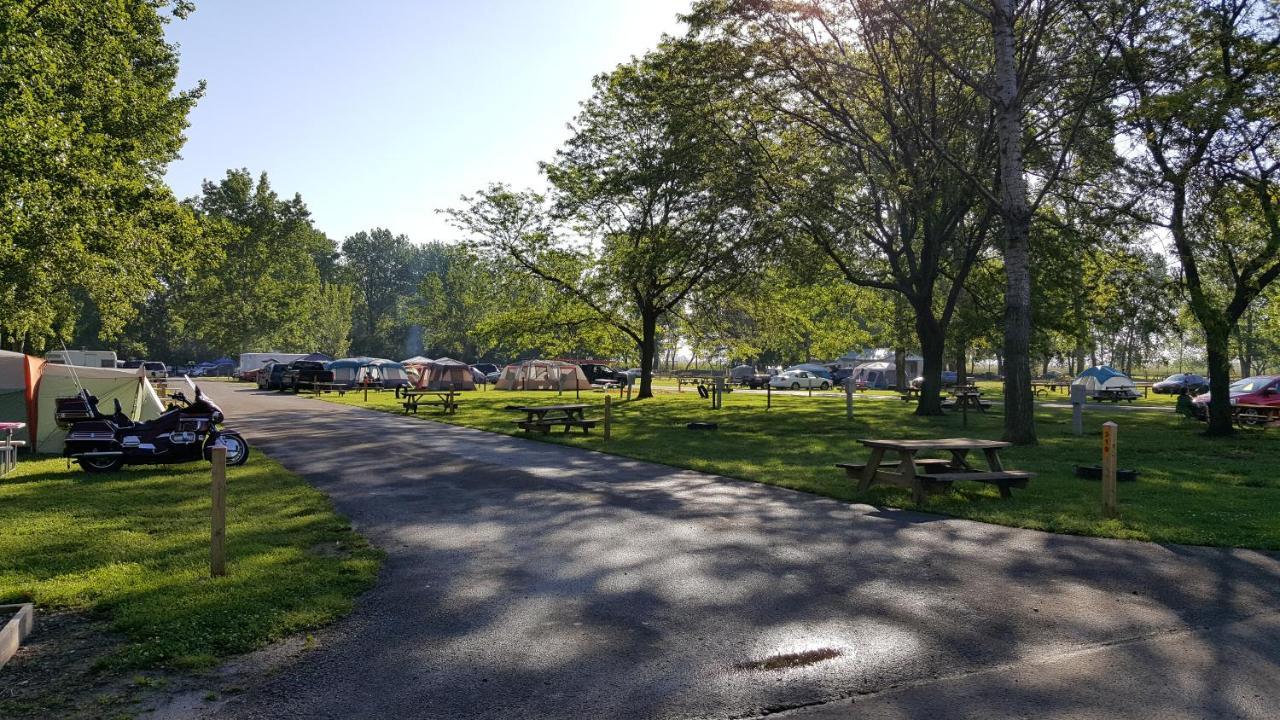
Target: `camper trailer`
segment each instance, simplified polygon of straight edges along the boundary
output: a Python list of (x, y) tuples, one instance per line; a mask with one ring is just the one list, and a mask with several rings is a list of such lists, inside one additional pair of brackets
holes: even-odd
[(44, 359), (49, 363), (82, 367), (106, 368), (117, 369), (117, 356), (115, 352), (102, 350), (59, 350), (47, 353)]

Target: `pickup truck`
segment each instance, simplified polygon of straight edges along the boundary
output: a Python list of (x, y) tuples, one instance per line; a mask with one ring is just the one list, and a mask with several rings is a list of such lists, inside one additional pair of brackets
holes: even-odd
[(283, 391), (291, 388), (295, 394), (304, 389), (311, 389), (317, 384), (334, 383), (334, 372), (326, 369), (324, 363), (316, 361), (298, 360), (289, 363), (280, 378), (279, 389)]

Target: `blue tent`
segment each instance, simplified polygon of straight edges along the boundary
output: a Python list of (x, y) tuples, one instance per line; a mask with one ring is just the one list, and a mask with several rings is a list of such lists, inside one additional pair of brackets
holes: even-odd
[(1108, 366), (1098, 366), (1087, 369), (1074, 379), (1072, 385), (1081, 385), (1085, 387), (1087, 396), (1094, 398), (1119, 399), (1132, 399), (1138, 397), (1133, 381), (1125, 374)]
[(328, 363), (325, 367), (334, 372), (334, 382), (349, 387), (359, 386), (367, 380), (382, 387), (402, 387), (410, 384), (407, 372), (402, 364), (391, 360), (367, 357), (338, 359)]

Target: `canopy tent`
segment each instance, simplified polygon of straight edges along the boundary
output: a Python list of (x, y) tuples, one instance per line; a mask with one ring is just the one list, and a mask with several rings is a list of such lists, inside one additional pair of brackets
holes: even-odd
[(1081, 385), (1085, 387), (1086, 394), (1090, 397), (1098, 397), (1105, 391), (1135, 398), (1139, 396), (1131, 378), (1109, 366), (1097, 366), (1085, 370), (1073, 380), (1072, 385)]
[(106, 413), (113, 412), (115, 400), (119, 400), (124, 413), (135, 422), (154, 419), (164, 411), (163, 405), (147, 377), (145, 368), (125, 369), (76, 367), (52, 363), (20, 354), (0, 351), (0, 420), (26, 422), (28, 427), (18, 438), (35, 441), (30, 445), (35, 451), (50, 453), (60, 450), (65, 431), (57, 426), (55, 419), (56, 398), (74, 396), (82, 386), (97, 399), (100, 410)]
[(473, 372), (467, 364), (445, 357), (421, 365), (421, 371), (415, 385), (418, 389), (435, 390), (475, 390), (475, 385)]
[(532, 360), (506, 366), (495, 386), (499, 390), (578, 390), (591, 389), (591, 384), (579, 366), (559, 361)]
[(335, 360), (326, 365), (326, 369), (334, 371), (334, 383), (350, 387), (358, 386), (367, 381), (383, 387), (396, 387), (410, 385), (408, 373), (402, 363), (380, 358), (358, 357)]

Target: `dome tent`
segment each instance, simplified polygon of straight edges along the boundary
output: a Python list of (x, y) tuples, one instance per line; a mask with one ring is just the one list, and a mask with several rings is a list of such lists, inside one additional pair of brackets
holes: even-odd
[(415, 386), (420, 389), (433, 390), (475, 390), (473, 371), (467, 364), (445, 357), (421, 365), (421, 371)]
[(326, 365), (326, 369), (333, 371), (335, 383), (349, 388), (359, 386), (367, 380), (382, 387), (402, 387), (410, 384), (409, 377), (403, 365), (387, 359), (364, 357), (336, 359)]
[(859, 384), (864, 383), (867, 388), (876, 389), (885, 389), (892, 388), (896, 383), (896, 373), (897, 367), (895, 363), (884, 361), (873, 361), (860, 364), (853, 371), (850, 377)]
[(593, 387), (579, 366), (559, 361), (531, 360), (520, 363), (508, 365), (503, 370), (495, 388), (499, 390), (587, 390)]
[(1133, 381), (1126, 375), (1108, 366), (1098, 366), (1087, 369), (1073, 380), (1072, 386), (1081, 385), (1085, 387), (1086, 396), (1097, 399), (1103, 396), (1104, 391), (1109, 395), (1120, 395), (1122, 399), (1134, 399), (1139, 397)]

